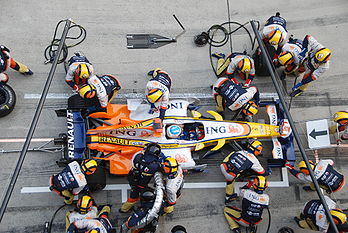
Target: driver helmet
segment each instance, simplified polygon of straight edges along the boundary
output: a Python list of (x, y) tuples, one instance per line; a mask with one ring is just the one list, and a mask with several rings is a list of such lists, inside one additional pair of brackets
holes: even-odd
[(171, 126), (167, 127), (167, 131), (166, 129), (167, 136), (170, 138), (174, 138), (173, 139), (179, 138), (182, 133), (183, 129), (178, 125), (170, 125)]

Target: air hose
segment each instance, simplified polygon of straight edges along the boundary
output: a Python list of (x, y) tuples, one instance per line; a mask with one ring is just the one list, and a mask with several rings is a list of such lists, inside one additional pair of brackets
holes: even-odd
[[(251, 46), (251, 50), (253, 50), (255, 46), (256, 38), (256, 37), (253, 38), (250, 32), (245, 26), (251, 22), (247, 22), (243, 24), (239, 23), (240, 22), (228, 21), (230, 22), (225, 22), (219, 25), (214, 25), (209, 28), (207, 32), (203, 32), (199, 35), (195, 37), (195, 43), (199, 46), (203, 46), (205, 42), (209, 44), (209, 55), (211, 66), (215, 74), (217, 75), (213, 63), (211, 55), (212, 53), (212, 47), (221, 47), (225, 45), (229, 40), (230, 36), (231, 35), (241, 29), (244, 29), (247, 33), (250, 40)], [(213, 38), (219, 33), (217, 32), (222, 32), (223, 36), (222, 40), (217, 40)], [(226, 26), (230, 27), (232, 25), (237, 25), (238, 27), (232, 31), (227, 29)], [(260, 26), (259, 22), (258, 21), (258, 30)]]
[[(71, 48), (76, 46), (80, 44), (85, 40), (87, 33), (85, 29), (81, 25), (73, 24), (73, 25), (69, 27), (69, 31), (73, 29), (75, 29), (75, 31), (76, 35), (72, 36), (67, 36), (65, 41), (70, 40), (77, 41), (76, 43), (68, 44), (68, 45), (64, 43), (62, 53), (62, 55), (58, 62), (58, 64), (64, 62), (66, 59), (68, 55), (68, 48)], [(45, 60), (46, 58), (45, 64), (52, 63), (54, 59), (60, 40), (60, 38), (56, 38), (58, 30), (61, 25), (65, 24), (61, 24), (67, 20), (60, 20), (56, 26), (53, 38), (50, 45), (46, 47), (45, 51), (44, 52)]]
[(51, 233), (53, 222), (55, 218), (57, 213), (63, 208), (67, 205), (65, 204), (64, 204), (58, 208), (54, 213), (49, 223), (47, 221), (45, 224), (45, 228), (44, 233)]
[(268, 225), (266, 233), (269, 233), (270, 228), (271, 224), (271, 215), (270, 211), (268, 207), (266, 207), (268, 212), (269, 218)]

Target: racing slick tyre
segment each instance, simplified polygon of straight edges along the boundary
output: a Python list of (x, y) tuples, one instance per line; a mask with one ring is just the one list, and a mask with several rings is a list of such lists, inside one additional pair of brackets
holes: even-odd
[(93, 174), (86, 176), (88, 186), (90, 191), (93, 192), (99, 191), (105, 188), (106, 184), (106, 174), (105, 170), (102, 166), (98, 165), (97, 169)]
[[(258, 47), (253, 55), (253, 57), (255, 65), (255, 71), (256, 75), (261, 76), (269, 76), (270, 74), (268, 68), (266, 64), (266, 61), (264, 57), (261, 53), (261, 49), (259, 48)], [(275, 48), (273, 46), (266, 44), (265, 47), (269, 54), (271, 59), (271, 61), (276, 52)]]
[(12, 112), (15, 106), (16, 102), (16, 95), (14, 91), (10, 86), (6, 84), (0, 83), (0, 117), (3, 117), (7, 115)]

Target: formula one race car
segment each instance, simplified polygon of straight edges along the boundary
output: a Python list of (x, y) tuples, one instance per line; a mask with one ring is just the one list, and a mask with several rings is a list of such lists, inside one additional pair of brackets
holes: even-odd
[(191, 153), (207, 148), (211, 151), (217, 151), (230, 141), (248, 138), (272, 138), (274, 147), (273, 154), (273, 159), (289, 159), (289, 153), (293, 148), (291, 129), (287, 120), (283, 118), (282, 112), (277, 102), (263, 103), (271, 120), (271, 124), (264, 124), (251, 122), (229, 121), (223, 120), (221, 115), (213, 111), (206, 111), (213, 117), (209, 118), (203, 117), (198, 111), (191, 111), (192, 117), (187, 117), (189, 102), (185, 100), (171, 100), (161, 127), (156, 129), (156, 120), (159, 113), (149, 114), (149, 105), (142, 104), (138, 101), (128, 101), (128, 105), (109, 104), (106, 112), (98, 112), (90, 114), (86, 117), (82, 117), (81, 111), (71, 108), (67, 110), (67, 123), (68, 127), (66, 160), (82, 159), (87, 156), (103, 160), (108, 163), (109, 173), (117, 175), (126, 175), (131, 167), (131, 159), (135, 152), (142, 150), (149, 142), (155, 142), (160, 145), (165, 156), (175, 157), (184, 169), (201, 168), (205, 165), (196, 165)]

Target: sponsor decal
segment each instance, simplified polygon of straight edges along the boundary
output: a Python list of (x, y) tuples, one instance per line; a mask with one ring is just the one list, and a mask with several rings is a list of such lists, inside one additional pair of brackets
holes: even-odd
[(171, 103), (168, 105), (168, 109), (183, 109), (183, 106), (182, 102), (177, 102), (175, 103)]
[(73, 114), (71, 110), (67, 110), (67, 120), (68, 136), (68, 140), (67, 147), (68, 151), (67, 151), (69, 159), (70, 158), (74, 158), (74, 129), (73, 118)]

